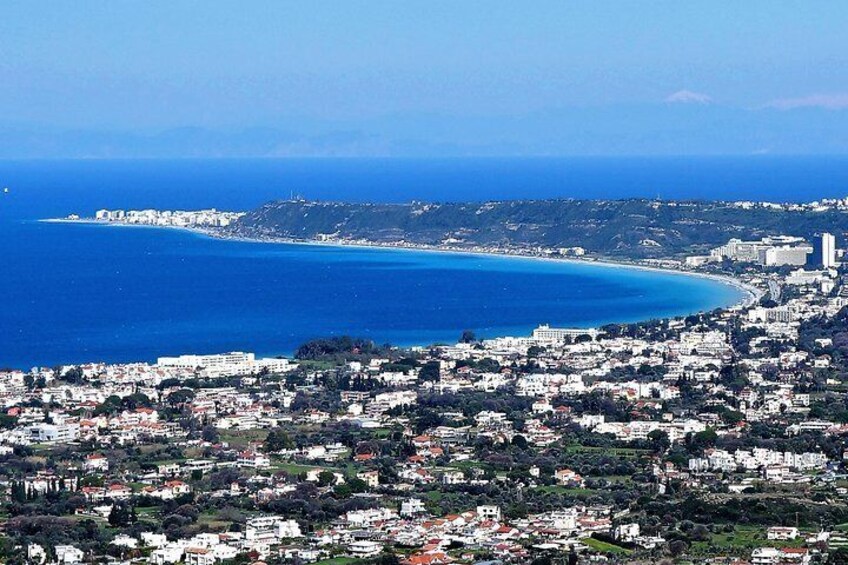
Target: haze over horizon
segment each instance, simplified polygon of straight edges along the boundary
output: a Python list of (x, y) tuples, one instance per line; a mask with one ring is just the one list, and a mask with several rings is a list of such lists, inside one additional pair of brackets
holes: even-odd
[(169, 3), (51, 3), (48, 9), (34, 10), (28, 2), (5, 2), (0, 20), (0, 136), (0, 158), (382, 156), (467, 156), (848, 154), (848, 4), (837, 2), (576, 2), (535, 2), (526, 6), (505, 2), (313, 2), (306, 4), (263, 2), (239, 4), (184, 1)]

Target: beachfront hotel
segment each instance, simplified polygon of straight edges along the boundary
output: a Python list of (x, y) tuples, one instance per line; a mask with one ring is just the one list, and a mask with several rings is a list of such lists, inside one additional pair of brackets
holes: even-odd
[(572, 340), (581, 336), (590, 336), (594, 341), (600, 332), (593, 328), (554, 328), (547, 324), (542, 324), (534, 330), (532, 336), (534, 340), (538, 341), (561, 342), (570, 339)]

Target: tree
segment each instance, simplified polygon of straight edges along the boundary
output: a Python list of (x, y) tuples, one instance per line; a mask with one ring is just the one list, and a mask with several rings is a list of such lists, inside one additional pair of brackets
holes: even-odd
[(418, 376), (421, 381), (438, 381), (440, 378), (440, 363), (437, 361), (430, 361), (421, 368)]
[(181, 382), (178, 378), (166, 378), (161, 381), (157, 387), (160, 390), (164, 390), (168, 388), (171, 388), (180, 386)]
[(438, 411), (427, 408), (418, 410), (418, 416), (415, 421), (415, 427), (416, 433), (421, 433), (425, 430), (431, 428), (444, 424), (444, 418)]
[(473, 330), (464, 330), (461, 335), (459, 341), (461, 343), (472, 343), (477, 341), (475, 333)]
[(688, 549), (688, 545), (685, 541), (681, 540), (674, 540), (668, 544), (667, 548), (669, 552), (672, 556), (677, 557), (684, 553)]
[(710, 533), (706, 526), (699, 524), (694, 526), (692, 530), (689, 534), (689, 538), (694, 541), (707, 541), (711, 538)]
[(373, 341), (362, 338), (355, 338), (348, 336), (340, 336), (326, 339), (318, 339), (310, 341), (302, 345), (296, 350), (295, 357), (302, 360), (316, 360), (328, 358), (347, 358), (351, 356), (358, 356), (369, 355), (379, 352)]
[(26, 502), (27, 497), (26, 493), (25, 484), (20, 481), (13, 481), (11, 487), (11, 496), (14, 501), (20, 503)]
[(848, 547), (838, 547), (829, 553), (827, 563), (830, 565), (848, 565)]
[(166, 399), (167, 402), (171, 407), (178, 408), (192, 401), (196, 395), (191, 389), (183, 388), (175, 391), (168, 395)]
[(368, 491), (368, 486), (366, 482), (358, 477), (354, 477), (348, 481), (348, 485), (353, 493), (360, 493)]
[(125, 527), (134, 522), (135, 511), (126, 504), (122, 502), (113, 505), (108, 518), (109, 526), (116, 527)]
[(149, 407), (153, 405), (150, 400), (144, 393), (135, 393), (122, 399), (122, 404), (125, 408), (130, 410), (134, 410), (140, 407)]
[(713, 428), (707, 428), (706, 430), (687, 436), (688, 442), (688, 447), (691, 453), (697, 453), (702, 451), (707, 448), (714, 446), (718, 438), (717, 434)]
[(661, 430), (653, 430), (647, 436), (650, 441), (652, 449), (656, 454), (662, 454), (670, 447), (671, 443), (667, 433)]
[(216, 427), (211, 425), (206, 425), (202, 430), (201, 435), (203, 440), (207, 442), (213, 443), (217, 443), (220, 438), (219, 433)]
[(489, 358), (482, 358), (477, 364), (477, 369), (483, 372), (489, 372), (493, 373), (500, 370), (500, 364), (496, 360)]
[(267, 436), (264, 443), (264, 451), (271, 453), (278, 452), (285, 449), (290, 449), (294, 447), (294, 443), (291, 439), (287, 432), (279, 428), (275, 428), (270, 431)]
[(75, 529), (80, 539), (92, 541), (97, 540), (100, 530), (96, 522), (89, 518), (87, 518), (80, 521), (76, 524)]
[(84, 382), (84, 376), (82, 370), (78, 367), (73, 367), (63, 374), (60, 378), (70, 384), (80, 384)]
[(229, 487), (233, 482), (237, 482), (241, 477), (239, 469), (230, 467), (232, 468), (223, 468), (210, 474), (209, 476), (210, 486), (214, 489), (220, 489)]
[(335, 475), (332, 471), (324, 470), (319, 473), (318, 478), (318, 482), (319, 486), (328, 486), (335, 483)]
[(377, 565), (399, 565), (400, 562), (398, 557), (392, 553), (382, 553), (378, 558), (376, 562)]
[(95, 417), (102, 414), (114, 414), (120, 411), (123, 405), (121, 398), (115, 395), (111, 395), (105, 399), (102, 403), (95, 408), (94, 413)]
[(347, 484), (339, 484), (334, 487), (333, 491), (336, 497), (343, 499), (349, 498), (353, 493), (351, 486)]
[(534, 345), (528, 348), (527, 356), (531, 358), (539, 357), (542, 354), (546, 352), (546, 348), (542, 346)]

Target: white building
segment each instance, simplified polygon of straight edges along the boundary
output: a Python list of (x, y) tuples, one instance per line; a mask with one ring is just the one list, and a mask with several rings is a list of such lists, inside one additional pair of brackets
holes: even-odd
[(614, 531), (614, 538), (625, 543), (630, 543), (640, 536), (640, 527), (638, 523), (630, 523), (628, 524), (622, 524), (616, 527)]
[(268, 358), (256, 359), (254, 353), (238, 352), (231, 352), (222, 354), (200, 355), (183, 355), (176, 357), (160, 357), (157, 361), (158, 366), (190, 371), (197, 371), (208, 377), (247, 375), (265, 370), (275, 373), (285, 372), (297, 367), (286, 359)]
[(808, 259), (808, 254), (813, 250), (808, 246), (777, 246), (768, 248), (761, 250), (759, 258), (761, 264), (767, 266), (776, 266), (791, 265), (798, 266), (805, 265)]
[(420, 499), (411, 498), (402, 502), (400, 510), (400, 515), (404, 517), (411, 517), (416, 515), (425, 513), (425, 508), (424, 504)]
[(167, 545), (167, 538), (165, 534), (159, 534), (151, 532), (144, 532), (140, 534), (140, 538), (142, 542), (142, 544), (146, 547), (158, 548)]
[(783, 541), (793, 540), (799, 536), (799, 532), (798, 528), (792, 527), (770, 527), (767, 531), (767, 539)]
[(174, 544), (170, 544), (166, 546), (158, 548), (151, 552), (149, 558), (149, 562), (154, 565), (165, 565), (180, 562), (185, 551), (184, 547)]
[(108, 459), (103, 454), (89, 454), (83, 462), (83, 469), (86, 471), (92, 471), (103, 472), (108, 471), (109, 467)]
[(497, 522), (501, 521), (501, 511), (499, 507), (494, 505), (481, 505), (476, 508), (477, 513), (481, 520), (491, 520)]
[(278, 543), (282, 539), (303, 537), (298, 523), (293, 520), (286, 520), (279, 516), (266, 516), (250, 519), (246, 524), (244, 535), (245, 544), (251, 546), (257, 543)]
[(349, 544), (348, 549), (351, 555), (359, 558), (372, 557), (380, 554), (383, 548), (382, 544), (373, 541), (365, 540), (358, 540), (360, 541), (355, 541)]
[(744, 241), (735, 238), (730, 240), (725, 245), (712, 249), (710, 257), (714, 260), (728, 259), (733, 261), (757, 263), (768, 266), (795, 265), (799, 266), (807, 263), (809, 254), (812, 250), (810, 246), (804, 242), (803, 238), (791, 236), (773, 236), (765, 237), (758, 241)]
[(41, 545), (37, 544), (29, 544), (27, 548), (27, 563), (33, 563), (31, 564), (41, 565), (45, 562), (47, 557), (44, 549)]
[(584, 329), (580, 328), (553, 328), (547, 324), (542, 324), (533, 331), (532, 336), (533, 339), (540, 342), (551, 342), (556, 343), (574, 339), (581, 336), (588, 336), (594, 340), (600, 332), (596, 329), (588, 328)]
[(39, 423), (28, 427), (26, 430), (29, 440), (34, 443), (66, 443), (71, 442), (79, 438), (79, 425), (74, 423), (56, 424)]
[(83, 551), (71, 545), (57, 545), (55, 548), (56, 559), (59, 564), (67, 565), (69, 564), (82, 563), (84, 555)]

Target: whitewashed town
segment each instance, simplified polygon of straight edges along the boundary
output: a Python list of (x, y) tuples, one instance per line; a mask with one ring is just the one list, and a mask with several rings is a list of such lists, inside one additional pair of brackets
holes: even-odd
[[(582, 329), (541, 325), (529, 336), (479, 339), (469, 330), (455, 344), (401, 349), (340, 336), (305, 343), (292, 358), (260, 357), (247, 352), (161, 357), (155, 363), (87, 364), (0, 371), (3, 407), (0, 454), (7, 520), (1, 538), (6, 554), (26, 556), (14, 562), (69, 565), (89, 562), (212, 565), (216, 563), (361, 563), (446, 564), (686, 562), (771, 565), (831, 562), (848, 552), (848, 382), (848, 294), (835, 237), (824, 232), (808, 242), (786, 236), (753, 241), (732, 240), (707, 255), (686, 259), (688, 267), (737, 266), (734, 275), (753, 296), (731, 308), (674, 319)], [(117, 221), (171, 225), (221, 225), (229, 216), (212, 211), (188, 214), (124, 213)], [(116, 212), (102, 211), (97, 220), (110, 221)]]
[(243, 215), (243, 212), (231, 212), (221, 211), (213, 209), (191, 211), (146, 209), (142, 210), (125, 210), (119, 209), (113, 210), (103, 209), (97, 210), (93, 218), (82, 218), (77, 214), (71, 214), (65, 219), (71, 221), (91, 221), (102, 223), (165, 227), (179, 227), (183, 228), (194, 227), (226, 227)]

